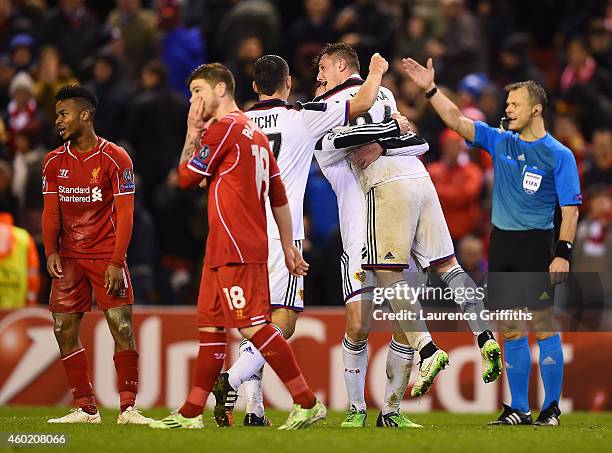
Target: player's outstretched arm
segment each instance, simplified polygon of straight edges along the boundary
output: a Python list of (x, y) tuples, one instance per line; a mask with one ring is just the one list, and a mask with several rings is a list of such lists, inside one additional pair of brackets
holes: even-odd
[(439, 90), (437, 90), (434, 80), (435, 72), (431, 57), (427, 62), (427, 67), (424, 67), (414, 60), (410, 58), (403, 58), (402, 65), (405, 73), (426, 93), (428, 93), (435, 89), (435, 94), (429, 98), (433, 108), (447, 126), (458, 133), (468, 141), (473, 142), (475, 137), (475, 129), (474, 122), (463, 115), (457, 106), (445, 95)]
[(388, 69), (389, 64), (379, 53), (375, 53), (371, 58), (368, 75), (365, 81), (357, 93), (349, 102), (349, 117), (352, 119), (367, 112), (372, 106), (376, 100), (383, 76)]

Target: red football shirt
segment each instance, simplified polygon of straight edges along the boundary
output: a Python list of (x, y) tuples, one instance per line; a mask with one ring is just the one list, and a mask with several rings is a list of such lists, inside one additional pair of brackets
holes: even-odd
[(269, 195), (272, 206), (282, 206), (288, 202), (280, 176), (280, 172), (265, 135), (242, 111), (234, 111), (212, 125), (202, 134), (199, 147), (187, 164), (186, 169), (202, 177), (209, 177), (208, 217), (209, 221), (209, 234), (206, 247), (205, 263), (213, 268), (232, 263), (266, 263), (268, 256), (267, 233), (265, 202)]
[(43, 194), (57, 194), (59, 202), (61, 217), (60, 242), (59, 253), (61, 257), (82, 258), (111, 258), (114, 250), (117, 220), (113, 197), (134, 194), (135, 186), (132, 162), (126, 151), (122, 148), (104, 139), (98, 137), (98, 144), (92, 151), (81, 153), (71, 148), (70, 141), (46, 155), (43, 162), (42, 183)]

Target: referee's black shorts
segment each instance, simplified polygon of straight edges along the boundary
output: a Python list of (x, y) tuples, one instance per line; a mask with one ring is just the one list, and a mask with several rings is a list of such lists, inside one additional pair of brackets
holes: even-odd
[(488, 298), (487, 309), (492, 310), (500, 310), (512, 308), (525, 307), (534, 310), (550, 307), (554, 304), (554, 290), (550, 282), (548, 269), (554, 255), (553, 250), (553, 230), (506, 231), (493, 226), (489, 250)]

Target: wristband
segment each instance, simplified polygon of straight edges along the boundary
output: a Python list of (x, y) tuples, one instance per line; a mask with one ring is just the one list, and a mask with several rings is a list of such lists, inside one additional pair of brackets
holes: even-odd
[(555, 257), (559, 257), (567, 260), (570, 261), (572, 252), (572, 243), (567, 241), (561, 240), (559, 240), (556, 245), (555, 253), (554, 255)]
[(438, 91), (437, 86), (434, 86), (433, 88), (425, 93), (425, 98), (429, 99), (434, 96), (437, 92)]

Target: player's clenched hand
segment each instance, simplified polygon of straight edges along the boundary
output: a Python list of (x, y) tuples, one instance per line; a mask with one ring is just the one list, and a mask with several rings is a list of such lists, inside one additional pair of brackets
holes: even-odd
[(56, 253), (50, 255), (47, 259), (47, 269), (52, 278), (56, 278), (60, 279), (63, 278), (63, 273), (60, 256)]
[(402, 66), (405, 72), (422, 90), (427, 91), (431, 90), (434, 86), (434, 80), (435, 72), (431, 57), (427, 61), (427, 67), (424, 67), (414, 60), (410, 58), (404, 58), (402, 61)]
[(392, 116), (398, 123), (400, 130), (400, 135), (402, 135), (406, 134), (411, 131), (411, 125), (409, 121), (406, 117), (402, 115), (398, 112), (397, 112), (392, 115)]
[(123, 269), (120, 267), (110, 264), (106, 267), (104, 279), (105, 284), (104, 285), (106, 289), (106, 294), (110, 295), (114, 294), (120, 290), (124, 288), (125, 283)]
[(369, 69), (370, 72), (376, 72), (382, 74), (386, 73), (389, 67), (389, 64), (386, 59), (382, 57), (379, 53), (374, 53), (371, 58)]
[(549, 273), (551, 285), (555, 286), (556, 285), (563, 282), (567, 279), (569, 271), (569, 261), (563, 258), (559, 257), (555, 257), (552, 261), (549, 267)]
[(204, 109), (204, 99), (198, 96), (192, 98), (188, 115), (187, 124), (189, 130), (193, 132), (197, 132), (201, 133), (206, 127), (206, 123), (203, 119)]
[(374, 143), (367, 144), (360, 147), (355, 151), (351, 153), (350, 158), (354, 165), (361, 169), (365, 169), (373, 162), (381, 156), (383, 149), (379, 143), (373, 142)]
[(292, 244), (283, 248), (285, 258), (285, 262), (288, 269), (291, 274), (297, 277), (306, 275), (309, 268), (309, 264), (304, 260), (298, 248)]

